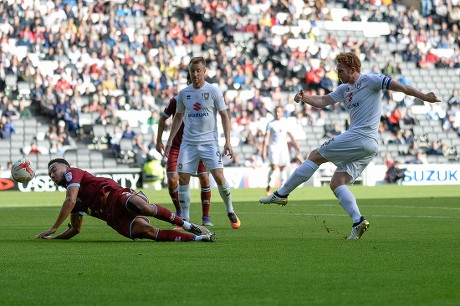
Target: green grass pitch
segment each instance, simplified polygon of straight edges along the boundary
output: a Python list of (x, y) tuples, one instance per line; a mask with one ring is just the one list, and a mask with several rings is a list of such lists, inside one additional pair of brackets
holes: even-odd
[[(49, 228), (57, 216), (65, 193), (38, 193), (0, 192), (0, 305), (284, 305), (458, 305), (460, 298), (460, 188), (456, 186), (425, 186), (421, 187), (391, 186), (366, 187), (352, 186), (362, 213), (370, 223), (370, 228), (359, 241), (347, 241), (343, 238), (349, 234), (351, 223), (328, 187), (315, 188), (311, 187), (299, 188), (292, 193), (287, 206), (262, 206), (257, 199), (265, 194), (261, 189), (232, 189), (235, 209), (243, 224), (239, 230), (232, 230), (217, 190), (213, 188), (211, 215), (218, 241), (214, 243), (158, 243), (146, 240), (134, 242), (120, 236), (102, 221), (86, 216), (81, 233), (69, 241), (48, 241), (34, 239), (35, 235)], [(144, 190), (153, 202), (172, 208), (167, 191)], [(192, 191), (192, 221), (200, 221), (201, 211), (198, 191)], [(170, 229), (169, 224), (156, 220), (151, 221), (159, 226)]]

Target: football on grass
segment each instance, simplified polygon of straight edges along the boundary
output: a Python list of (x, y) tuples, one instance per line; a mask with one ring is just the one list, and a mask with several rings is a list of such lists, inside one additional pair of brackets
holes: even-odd
[(18, 182), (25, 183), (29, 182), (33, 179), (35, 175), (35, 171), (30, 162), (28, 159), (23, 158), (15, 162), (11, 170), (11, 174), (13, 179)]

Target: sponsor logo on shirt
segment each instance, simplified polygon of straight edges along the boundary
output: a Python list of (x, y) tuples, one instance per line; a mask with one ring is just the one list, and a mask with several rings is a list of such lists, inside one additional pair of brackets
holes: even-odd
[(197, 102), (198, 103), (196, 103), (192, 106), (195, 106), (192, 108), (196, 111), (199, 111), (201, 108), (201, 104)]
[(209, 116), (209, 114), (207, 113), (197, 113), (193, 114), (188, 114), (189, 119), (190, 118), (203, 117)]
[(191, 98), (190, 94), (189, 96), (188, 94), (186, 97), (187, 100), (190, 100)]

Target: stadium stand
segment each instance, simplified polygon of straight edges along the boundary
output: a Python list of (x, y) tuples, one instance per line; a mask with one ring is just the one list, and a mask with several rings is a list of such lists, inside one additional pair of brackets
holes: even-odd
[[(130, 137), (140, 133), (150, 146), (156, 127), (158, 115), (168, 102), (186, 83), (187, 63), (191, 56), (205, 56), (209, 66), (208, 81), (223, 90), (232, 121), (232, 139), (237, 147), (243, 137), (256, 139), (272, 116), (271, 111), (277, 105), (284, 105), (298, 140), (306, 152), (323, 143), (329, 125), (336, 122), (341, 130), (347, 129), (347, 113), (339, 107), (322, 111), (310, 107), (291, 104), (293, 95), (300, 88), (312, 94), (324, 94), (339, 83), (334, 68), (333, 58), (339, 51), (353, 50), (361, 56), (363, 72), (383, 73), (421, 89), (435, 91), (443, 102), (433, 107), (400, 95), (386, 93), (382, 114), (380, 153), (375, 162), (381, 164), (387, 151), (395, 158), (409, 161), (414, 157), (413, 142), (418, 151), (427, 151), (430, 142), (436, 141), (443, 150), (442, 155), (427, 158), (427, 162), (459, 162), (457, 153), (460, 149), (459, 124), (460, 56), (459, 1), (439, 0), (433, 11), (421, 13), (421, 8), (404, 6), (404, 1), (285, 1), (172, 1), (122, 0), (114, 1), (92, 0), (14, 0), (0, 2), (0, 72), (1, 112), (7, 123), (2, 123), (0, 145), (1, 166), (26, 154), (41, 168), (50, 157), (63, 156), (79, 167), (122, 168), (136, 166)], [(255, 142), (243, 144), (237, 151), (242, 164), (252, 165), (260, 156), (259, 148)], [(44, 151), (33, 156), (24, 150), (34, 142)], [(249, 115), (248, 130), (240, 123), (243, 112)], [(395, 130), (406, 135), (404, 143), (396, 143)], [(394, 121), (392, 113), (397, 105), (402, 115)], [(128, 125), (132, 136), (125, 134)]]

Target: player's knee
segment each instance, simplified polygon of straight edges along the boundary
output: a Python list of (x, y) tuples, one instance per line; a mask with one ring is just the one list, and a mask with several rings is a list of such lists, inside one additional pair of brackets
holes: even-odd
[(226, 181), (225, 176), (224, 178), (223, 169), (221, 168), (217, 168), (219, 169), (215, 169), (211, 172), (214, 179), (218, 186), (219, 185), (223, 185)]
[(148, 204), (146, 200), (144, 198), (137, 195), (132, 195), (129, 199), (126, 204), (127, 209), (135, 216), (144, 215), (142, 216), (152, 215), (152, 206)]
[(173, 186), (171, 187), (177, 186), (179, 178), (177, 174), (168, 174), (167, 176), (167, 180), (168, 186)]
[(188, 174), (184, 174), (186, 173), (182, 174), (182, 172), (179, 176), (179, 184), (182, 185), (188, 185), (190, 180), (190, 175)]
[(203, 186), (209, 186), (209, 177), (206, 173), (206, 175), (199, 175), (200, 185)]
[(168, 185), (176, 185), (178, 181), (176, 178), (170, 178), (168, 177), (167, 181)]
[(338, 186), (331, 181), (329, 185), (330, 189), (334, 192), (335, 190)]

